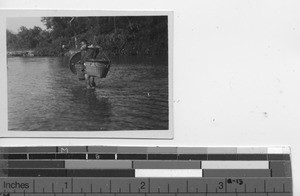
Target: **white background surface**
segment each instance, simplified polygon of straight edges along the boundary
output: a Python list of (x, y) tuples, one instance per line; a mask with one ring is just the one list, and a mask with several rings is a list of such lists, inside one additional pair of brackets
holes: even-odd
[(130, 10), (174, 10), (174, 16), (174, 111), (174, 140), (110, 140), (40, 139), (4, 139), (0, 140), (1, 145), (140, 145), (191, 146), (271, 146), (291, 145), (292, 149), (293, 172), (294, 182), (294, 195), (300, 194), (300, 159), (300, 87), (300, 2), (284, 0), (280, 1), (250, 0), (208, 0), (196, 1), (188, 0), (175, 2), (171, 0), (127, 1), (86, 1), (78, 0), (68, 1), (56, 0), (42, 1), (25, 0), (27, 1), (4, 0), (0, 1), (0, 8), (21, 8), (72, 9)]

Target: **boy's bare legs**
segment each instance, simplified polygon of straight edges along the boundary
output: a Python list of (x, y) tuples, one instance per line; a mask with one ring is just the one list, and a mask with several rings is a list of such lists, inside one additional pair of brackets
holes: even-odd
[(94, 77), (91, 76), (90, 79), (90, 84), (93, 88), (94, 86), (95, 88), (96, 84), (94, 80)]
[(87, 89), (91, 89), (95, 88), (96, 85), (94, 81), (94, 77), (92, 76), (87, 75), (89, 74), (85, 74), (86, 85)]
[(90, 76), (87, 74), (85, 74), (86, 86), (87, 89), (90, 89), (91, 88), (90, 83)]

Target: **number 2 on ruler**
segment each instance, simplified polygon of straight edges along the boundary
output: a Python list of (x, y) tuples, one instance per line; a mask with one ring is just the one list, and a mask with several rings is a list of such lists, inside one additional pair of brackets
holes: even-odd
[(145, 189), (145, 181), (144, 183), (142, 180), (140, 189)]

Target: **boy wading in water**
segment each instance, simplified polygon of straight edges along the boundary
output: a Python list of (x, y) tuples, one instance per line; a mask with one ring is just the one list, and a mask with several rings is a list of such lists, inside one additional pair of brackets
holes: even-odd
[(81, 48), (81, 61), (83, 68), (84, 73), (85, 71), (85, 77), (87, 89), (91, 89), (95, 88), (96, 84), (94, 80), (94, 77), (87, 74), (85, 70), (85, 67), (84, 62), (88, 59), (95, 59), (99, 53), (99, 49), (100, 47), (95, 46), (95, 47), (92, 45), (88, 46), (87, 40), (83, 39), (82, 39), (80, 43), (81, 45), (80, 50)]

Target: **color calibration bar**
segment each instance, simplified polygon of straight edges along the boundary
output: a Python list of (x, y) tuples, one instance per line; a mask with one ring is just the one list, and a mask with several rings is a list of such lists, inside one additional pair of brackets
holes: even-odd
[(20, 147), (0, 148), (0, 177), (291, 177), (290, 149), (285, 147), (275, 148), (195, 148), (173, 147), (88, 147), (84, 146), (82, 147)]
[(32, 196), (36, 195), (49, 196), (69, 195), (80, 196), (98, 195), (113, 196), (149, 196), (225, 196), (292, 196), (292, 176), (290, 156), (290, 149), (286, 147), (266, 148), (201, 148), (179, 147), (129, 147), (83, 146), (74, 147), (67, 146), (58, 147), (0, 147), (0, 196)]

